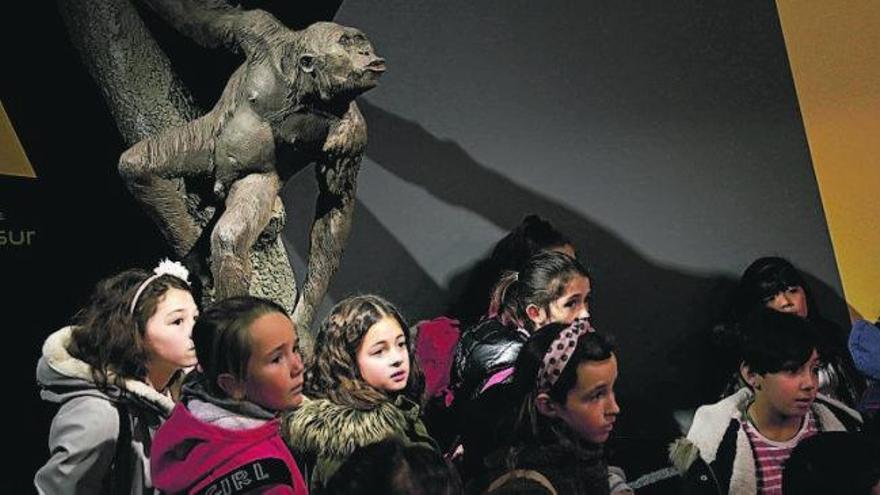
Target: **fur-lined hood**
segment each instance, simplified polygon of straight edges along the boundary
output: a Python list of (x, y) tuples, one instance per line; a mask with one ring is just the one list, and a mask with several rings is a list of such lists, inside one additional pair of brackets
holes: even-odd
[[(714, 404), (701, 407), (696, 412), (692, 426), (686, 438), (679, 439), (670, 446), (670, 460), (675, 467), (683, 473), (689, 470), (698, 457), (710, 465), (720, 457), (718, 450), (725, 436), (731, 429), (733, 424), (737, 424), (735, 444), (736, 451), (734, 456), (731, 477), (729, 483), (730, 493), (756, 493), (756, 475), (754, 458), (747, 435), (738, 425), (752, 399), (753, 393), (747, 388), (743, 388), (730, 396)], [(859, 413), (840, 402), (819, 394), (811, 407), (820, 431), (847, 431), (847, 423), (862, 423)]]
[[(169, 415), (174, 406), (171, 398), (158, 392), (151, 386), (141, 381), (133, 379), (124, 379), (123, 390), (111, 384), (105, 389), (99, 390), (92, 376), (92, 367), (87, 363), (72, 356), (68, 350), (74, 326), (67, 326), (52, 334), (45, 340), (42, 350), (42, 356), (38, 362), (36, 373), (37, 381), (41, 388), (41, 396), (47, 401), (61, 403), (78, 396), (87, 396), (102, 397), (115, 402), (125, 400), (141, 403), (165, 417)], [(113, 374), (109, 377), (112, 384)]]
[(425, 434), (419, 418), (419, 407), (401, 397), (395, 402), (384, 402), (369, 411), (336, 404), (326, 399), (314, 399), (306, 401), (296, 410), (288, 414), (283, 421), (282, 434), (290, 446), (296, 451), (321, 457), (347, 457), (357, 448), (392, 437), (408, 437)]

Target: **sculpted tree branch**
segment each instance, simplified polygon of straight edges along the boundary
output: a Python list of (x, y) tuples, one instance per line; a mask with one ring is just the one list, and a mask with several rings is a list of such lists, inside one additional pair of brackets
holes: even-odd
[(360, 31), (332, 23), (316, 23), (301, 31), (291, 31), (266, 12), (241, 10), (216, 2), (148, 0), (149, 4), (178, 28), (207, 46), (234, 44), (244, 52), (246, 61), (231, 77), (215, 107), (202, 117), (141, 140), (121, 155), (119, 169), (131, 191), (153, 217), (179, 257), (190, 257), (205, 228), (189, 211), (179, 195), (170, 194), (167, 184), (178, 178), (207, 178), (213, 182), (213, 195), (221, 202), (210, 235), (210, 267), (216, 298), (249, 293), (252, 270), (249, 251), (269, 221), (284, 181), (310, 163), (315, 161), (320, 193), (310, 240), (309, 270), (294, 318), (300, 329), (306, 330), (337, 266), (350, 229), (357, 173), (366, 142), (366, 127), (353, 99), (373, 87), (385, 69), (384, 60), (375, 55), (372, 45)]
[(212, 48), (222, 46), (235, 50), (243, 49), (252, 55), (256, 53), (256, 47), (265, 43), (276, 33), (290, 31), (271, 14), (261, 10), (243, 10), (239, 7), (230, 5), (224, 0), (141, 0), (178, 31), (192, 39), (200, 45)]
[(180, 125), (196, 117), (202, 112), (196, 107), (188, 90), (172, 71), (170, 62), (151, 35), (129, 0), (58, 0), (59, 10), (72, 42), (93, 79), (98, 83), (123, 139), (130, 144), (169, 127)]

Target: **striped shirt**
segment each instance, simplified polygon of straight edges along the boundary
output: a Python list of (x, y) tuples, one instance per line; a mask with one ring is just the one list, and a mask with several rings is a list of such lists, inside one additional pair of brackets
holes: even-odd
[(749, 421), (741, 420), (741, 424), (746, 433), (751, 444), (755, 459), (758, 485), (758, 492), (763, 495), (782, 495), (782, 471), (784, 463), (790, 456), (793, 449), (799, 442), (816, 434), (818, 430), (812, 411), (808, 411), (800, 429), (795, 436), (789, 440), (780, 442), (768, 439), (759, 432)]

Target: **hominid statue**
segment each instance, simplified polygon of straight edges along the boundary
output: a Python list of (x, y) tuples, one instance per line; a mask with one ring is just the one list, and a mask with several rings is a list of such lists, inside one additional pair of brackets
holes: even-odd
[[(179, 257), (195, 262), (194, 247), (203, 236), (210, 234), (210, 267), (216, 299), (248, 292), (252, 266), (247, 254), (269, 222), (284, 181), (313, 162), (320, 191), (310, 239), (308, 271), (293, 318), (305, 331), (337, 268), (350, 228), (355, 199), (356, 179), (367, 139), (365, 122), (353, 99), (375, 86), (386, 65), (364, 35), (356, 29), (327, 22), (316, 23), (300, 31), (291, 31), (268, 13), (259, 10), (243, 11), (232, 8), (199, 11), (205, 17), (194, 23), (187, 6), (193, 2), (152, 0), (146, 3), (199, 42), (207, 44), (233, 44), (242, 50), (246, 60), (231, 76), (218, 102), (207, 114), (137, 142), (120, 156), (119, 170), (131, 192), (146, 209)], [(177, 185), (180, 178), (209, 181), (217, 208), (207, 227), (193, 215)]]

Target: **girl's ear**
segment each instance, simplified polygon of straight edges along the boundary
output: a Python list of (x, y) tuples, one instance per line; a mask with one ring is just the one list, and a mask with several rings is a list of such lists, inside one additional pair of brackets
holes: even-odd
[(546, 319), (546, 311), (534, 304), (529, 304), (526, 308), (526, 314), (529, 318), (535, 325), (536, 329), (537, 328), (544, 325), (543, 324)]
[(244, 399), (245, 395), (245, 391), (244, 382), (229, 373), (223, 373), (218, 376), (217, 381), (219, 387), (231, 398), (238, 400)]
[(558, 417), (558, 405), (550, 398), (548, 394), (542, 392), (537, 395), (535, 400), (536, 402), (536, 408), (540, 414), (552, 418)]
[(740, 374), (743, 380), (754, 390), (760, 390), (760, 385), (761, 375), (758, 374), (752, 371), (748, 365), (744, 361), (740, 365)]

